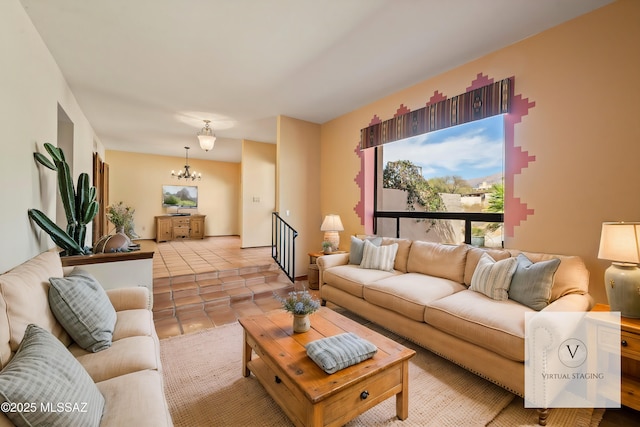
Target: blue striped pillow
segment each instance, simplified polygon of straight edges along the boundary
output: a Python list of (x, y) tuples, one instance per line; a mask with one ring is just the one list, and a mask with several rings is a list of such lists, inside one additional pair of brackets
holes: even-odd
[(22, 411), (4, 411), (6, 416), (17, 426), (99, 426), (106, 401), (85, 369), (59, 340), (46, 330), (34, 324), (27, 326), (22, 342), (14, 356), (0, 373), (0, 403), (21, 405), (26, 409)]
[(68, 276), (61, 278), (50, 278), (50, 287), (48, 295), (50, 308), (58, 321), (79, 346), (90, 352), (97, 352), (110, 347), (112, 343), (112, 337), (117, 318), (117, 314), (106, 293), (98, 281), (89, 273), (76, 267)]
[(327, 373), (331, 374), (347, 367), (361, 362), (372, 357), (377, 351), (377, 347), (368, 341), (361, 338), (353, 333), (344, 333), (337, 335), (324, 338), (308, 343), (305, 347), (310, 358)]
[(496, 262), (489, 254), (483, 253), (477, 265), (472, 277), (470, 289), (474, 291), (480, 292), (494, 300), (503, 301), (508, 299), (508, 291), (514, 274), (518, 264), (516, 258), (508, 258)]

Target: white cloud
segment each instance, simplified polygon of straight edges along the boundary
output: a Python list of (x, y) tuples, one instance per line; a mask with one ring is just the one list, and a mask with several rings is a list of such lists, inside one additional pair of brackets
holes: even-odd
[(405, 140), (400, 142), (384, 145), (384, 161), (409, 160), (423, 168), (423, 174), (428, 177), (447, 175), (457, 175), (466, 176), (476, 170), (498, 169), (502, 167), (503, 157), (503, 140), (490, 138), (484, 128), (471, 128), (466, 132), (457, 135), (450, 131), (450, 135), (445, 134), (446, 130), (439, 134), (427, 134)]

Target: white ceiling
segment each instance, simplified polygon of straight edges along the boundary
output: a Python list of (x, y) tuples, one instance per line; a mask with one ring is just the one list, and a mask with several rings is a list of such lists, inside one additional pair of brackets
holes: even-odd
[[(108, 149), (183, 157), (185, 144), (191, 146), (189, 157), (239, 162), (241, 139), (276, 143), (276, 117), (280, 114), (321, 124), (369, 103), (606, 4), (612, 0), (169, 0), (20, 0), (61, 69), (73, 93), (104, 146)], [(196, 132), (203, 126), (202, 119), (210, 119), (218, 138), (214, 149), (206, 153), (197, 146)]]

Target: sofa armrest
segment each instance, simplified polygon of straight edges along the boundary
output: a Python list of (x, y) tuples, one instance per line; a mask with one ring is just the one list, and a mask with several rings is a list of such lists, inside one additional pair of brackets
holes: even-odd
[(563, 378), (559, 378), (551, 380), (543, 378), (545, 374), (566, 372), (566, 367), (560, 360), (558, 356), (558, 349), (565, 340), (583, 336), (583, 329), (582, 322), (593, 304), (592, 297), (588, 294), (575, 293), (566, 295), (554, 301), (539, 312), (530, 314), (525, 321), (525, 398), (529, 407), (546, 408), (553, 407), (554, 401), (561, 393), (565, 393), (570, 380)]
[(349, 253), (343, 253), (339, 254), (335, 254), (325, 255), (317, 258), (316, 262), (318, 266), (318, 277), (319, 289), (324, 285), (323, 278), (323, 274), (324, 270), (333, 267), (341, 265), (345, 265), (349, 263), (350, 255)]
[(317, 258), (317, 264), (320, 270), (329, 268), (340, 265), (344, 265), (349, 263), (349, 253), (342, 253), (340, 254), (336, 254), (324, 255)]
[(137, 309), (147, 309), (149, 305), (149, 290), (145, 287), (128, 287), (124, 288), (120, 288), (105, 290), (115, 310), (119, 311)]
[(541, 311), (544, 312), (571, 312), (582, 311), (587, 312), (593, 307), (593, 298), (588, 294), (581, 294), (575, 293), (573, 294), (564, 295), (551, 303)]

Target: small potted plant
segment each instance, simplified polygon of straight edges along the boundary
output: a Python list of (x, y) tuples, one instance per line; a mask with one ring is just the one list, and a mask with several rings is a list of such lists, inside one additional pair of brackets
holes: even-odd
[(310, 329), (310, 322), (309, 315), (320, 309), (320, 302), (316, 299), (305, 289), (301, 291), (291, 291), (284, 299), (275, 293), (275, 298), (281, 302), (284, 310), (294, 315), (293, 325), (293, 330), (298, 333), (305, 332)]
[(328, 241), (323, 241), (322, 243), (323, 253), (325, 254), (329, 254), (333, 252), (332, 247), (332, 243)]

